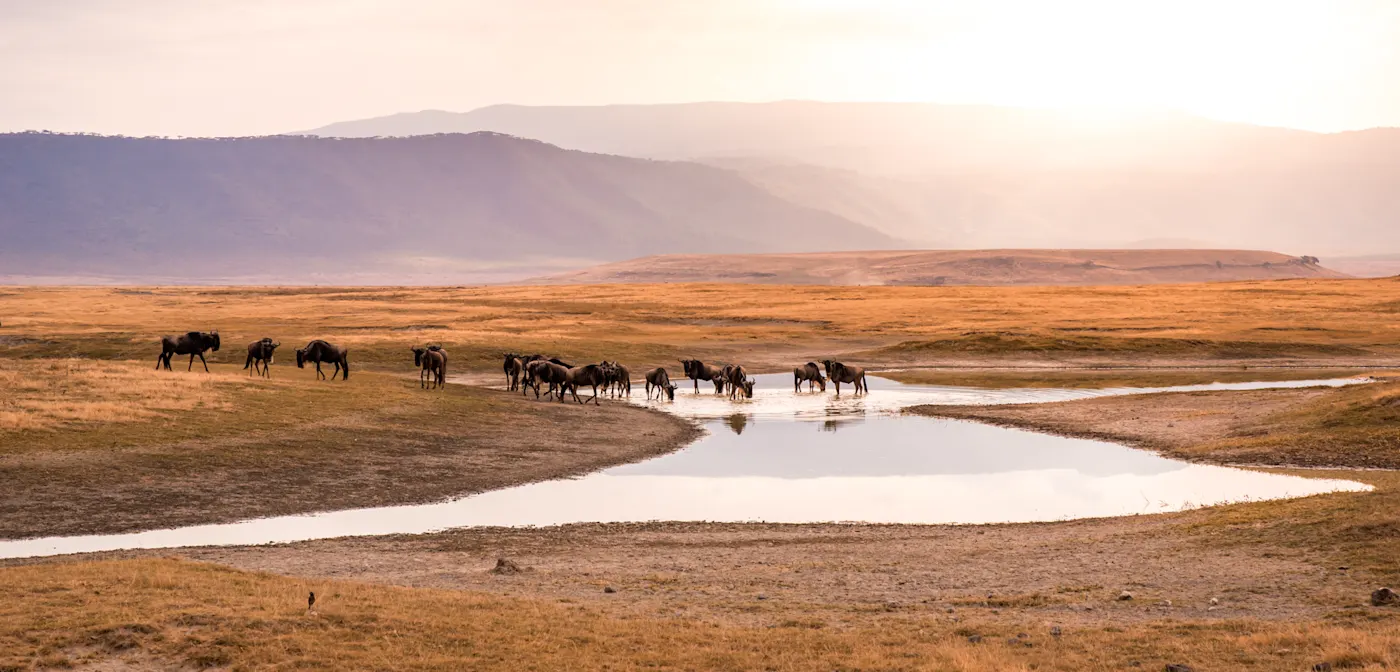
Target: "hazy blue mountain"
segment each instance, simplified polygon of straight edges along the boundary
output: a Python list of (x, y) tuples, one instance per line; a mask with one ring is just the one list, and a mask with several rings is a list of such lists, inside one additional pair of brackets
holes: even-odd
[(811, 251), (900, 247), (893, 238), (826, 211), (800, 206), (775, 196), (733, 172), (695, 163), (655, 161), (566, 150), (540, 142), (491, 133), (384, 139), (327, 139), (285, 136), (230, 139), (154, 139), (28, 133), (0, 135), (0, 261), (6, 274), (166, 274), (180, 276), (275, 274), (354, 269), (390, 273), (398, 269), (527, 260), (616, 260), (654, 253)]

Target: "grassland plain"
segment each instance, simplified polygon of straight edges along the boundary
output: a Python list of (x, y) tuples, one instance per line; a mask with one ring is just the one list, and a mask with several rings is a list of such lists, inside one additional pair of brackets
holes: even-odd
[[(1370, 588), (1400, 581), (1400, 483), (1392, 472), (1345, 470), (1392, 461), (1397, 431), (1389, 387), (1196, 395), (1167, 426), (1149, 420), (1165, 396), (1074, 402), (1057, 407), (1073, 422), (1039, 429), (1122, 440), (1204, 461), (1306, 463), (1342, 470), (1298, 472), (1366, 480), (1376, 490), (1129, 519), (985, 527), (687, 525), (587, 526), (542, 530), (466, 530), (427, 536), (325, 541), (265, 548), (200, 549), (11, 563), (0, 574), (0, 667), (101, 669), (234, 668), (556, 668), (1104, 670), (1185, 662), (1200, 670), (1302, 670), (1325, 660), (1338, 669), (1393, 669), (1400, 664), (1400, 622), (1394, 609), (1365, 605)], [(495, 382), (499, 350), (542, 351), (582, 360), (619, 358), (638, 368), (689, 354), (776, 369), (832, 352), (883, 365), (985, 369), (1111, 367), (1114, 386), (1168, 375), (1219, 377), (1190, 367), (1371, 369), (1395, 362), (1400, 281), (1279, 282), (1134, 288), (806, 288), (713, 286), (388, 289), (296, 288), (0, 288), (0, 382), (4, 387), (0, 456), (24, 503), (0, 516), (12, 528), (75, 501), (56, 521), (119, 511), (102, 529), (131, 529), (218, 517), (377, 504), (447, 479), (441, 489), (494, 487), (635, 458), (681, 445), (693, 429), (636, 409), (534, 403), (496, 391), (454, 387), (437, 394), (420, 391), (403, 361), (410, 343), (444, 342), (458, 371)], [(234, 366), (216, 363), (214, 375), (143, 372), (154, 368), (155, 334), (218, 327), (227, 344), (216, 361), (242, 363), (241, 344), (267, 334), (290, 344), (316, 336), (348, 344), (357, 369), (349, 384), (316, 382), (279, 359), (272, 381), (250, 381)], [(561, 429), (557, 443), (518, 440), (523, 416)], [(499, 555), (516, 559), (527, 571), (507, 577), (486, 572)], [(636, 445), (640, 421), (658, 422), (652, 444)], [(579, 422), (601, 431), (598, 445), (580, 446)], [(187, 494), (212, 485), (216, 490), (181, 514)], [(306, 589), (323, 596), (318, 614), (305, 613)], [(268, 475), (274, 487), (248, 493)], [(629, 442), (608, 431), (628, 425)], [(1209, 408), (1232, 408), (1228, 423)], [(107, 478), (84, 491), (82, 478)]]
[(266, 335), (294, 345), (318, 337), (348, 346), (355, 364), (400, 370), (409, 344), (432, 341), (452, 349), (456, 371), (496, 371), (501, 351), (546, 352), (577, 360), (623, 359), (636, 369), (673, 364), (678, 355), (741, 361), (759, 370), (784, 370), (795, 362), (839, 355), (858, 363), (888, 365), (1262, 366), (1307, 364), (1371, 366), (1400, 360), (1400, 280), (1308, 280), (1130, 287), (795, 287), (732, 285), (617, 285), (548, 287), (378, 288), (0, 288), (0, 357), (85, 357), (155, 361), (155, 338), (164, 333), (218, 329), (229, 345), (219, 357), (242, 364), (241, 344)]

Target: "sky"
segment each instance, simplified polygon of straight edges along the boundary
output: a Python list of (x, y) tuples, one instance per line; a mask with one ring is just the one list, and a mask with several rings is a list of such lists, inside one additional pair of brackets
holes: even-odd
[(204, 136), (256, 135), (304, 130), (339, 121), (428, 109), (463, 111), (498, 103), (579, 105), (727, 100), (915, 101), (1068, 108), (1091, 118), (1145, 108), (1177, 110), (1213, 118), (1324, 131), (1400, 125), (1400, 0), (511, 0), (0, 0), (0, 131), (41, 130), (137, 135)]

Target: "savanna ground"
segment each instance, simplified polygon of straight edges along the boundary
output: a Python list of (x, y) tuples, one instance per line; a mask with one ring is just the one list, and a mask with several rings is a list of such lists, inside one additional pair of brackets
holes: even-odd
[[(958, 526), (589, 525), (539, 530), (464, 530), (424, 536), (319, 541), (275, 547), (200, 549), (18, 562), (0, 572), (0, 669), (220, 667), (586, 669), (1124, 669), (1186, 662), (1198, 670), (1393, 668), (1400, 664), (1400, 615), (1365, 603), (1371, 589), (1400, 579), (1400, 480), (1390, 471), (1346, 471), (1400, 463), (1400, 394), (1384, 383), (1338, 390), (1288, 390), (1094, 399), (1047, 406), (975, 408), (979, 420), (1124, 441), (1194, 460), (1333, 467), (1305, 473), (1362, 480), (1376, 490), (1155, 516), (1034, 525)], [(574, 360), (621, 359), (636, 372), (686, 356), (741, 362), (761, 372), (831, 355), (867, 365), (904, 368), (903, 377), (954, 384), (1148, 385), (1379, 372), (1399, 360), (1400, 281), (1378, 280), (1100, 288), (866, 288), (717, 286), (374, 289), (298, 288), (0, 289), (0, 465), (4, 469), (3, 536), (106, 531), (436, 498), (583, 471), (679, 447), (694, 430), (663, 415), (613, 404), (587, 409), (457, 385), (438, 393), (418, 390), (407, 347), (424, 341), (444, 344), (463, 379), (499, 384), (499, 351), (543, 352)], [(212, 373), (155, 373), (156, 335), (217, 327), (225, 340)], [(292, 348), (316, 336), (349, 346), (354, 370), (349, 383), (323, 383), (288, 365)], [(242, 375), (243, 344), (267, 334), (283, 342), (271, 382)], [(498, 556), (525, 567), (518, 575), (488, 573)], [(928, 408), (916, 411), (972, 418), (973, 409)], [(322, 596), (315, 614), (304, 609), (307, 589)]]

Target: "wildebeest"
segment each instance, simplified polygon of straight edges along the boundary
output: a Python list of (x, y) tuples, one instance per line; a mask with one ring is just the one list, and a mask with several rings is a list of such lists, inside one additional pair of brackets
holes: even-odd
[(569, 368), (545, 359), (531, 361), (525, 365), (524, 388), (533, 388), (538, 399), (540, 395), (540, 386), (548, 383), (548, 390), (545, 396), (553, 394), (562, 398), (562, 391), (560, 387), (566, 379)]
[(630, 369), (616, 361), (609, 362), (605, 361), (601, 365), (605, 375), (605, 389), (609, 390), (611, 396), (618, 396), (625, 395), (630, 397), (631, 384)]
[(826, 382), (819, 366), (813, 362), (809, 362), (804, 365), (794, 369), (794, 376), (795, 392), (800, 392), (800, 386), (802, 382), (807, 382), (811, 393), (814, 384), (819, 384), (822, 392), (825, 392)]
[(518, 354), (512, 353), (504, 353), (503, 370), (508, 382), (508, 391), (514, 391), (518, 389), (520, 385), (520, 378), (523, 372), (525, 362)]
[(823, 360), (827, 376), (835, 385), (836, 393), (839, 394), (839, 384), (844, 383), (854, 383), (857, 394), (868, 391), (865, 370), (861, 367), (850, 366), (831, 360)]
[(722, 393), (723, 387), (723, 380), (720, 376), (721, 368), (705, 364), (701, 360), (687, 359), (679, 360), (686, 376), (694, 381), (694, 389), (698, 394), (698, 381), (704, 380), (716, 383), (717, 394)]
[(727, 391), (733, 392), (730, 386), (731, 377), (736, 365), (730, 364), (725, 364), (720, 370), (719, 376), (721, 380), (720, 390), (719, 388), (716, 393)]
[[(539, 393), (538, 389), (540, 381), (534, 379), (530, 365), (535, 362), (542, 361), (554, 364), (566, 368), (572, 368), (571, 365), (556, 358), (546, 358), (542, 355), (538, 354), (520, 357), (523, 366), (522, 373), (522, 383), (521, 387), (522, 395), (526, 395), (526, 390), (530, 388), (534, 388), (538, 399)], [(550, 381), (543, 381), (551, 384), (550, 391), (552, 392), (554, 388), (554, 383)]]
[(741, 393), (747, 398), (752, 398), (754, 382), (748, 378), (746, 371), (743, 366), (739, 365), (725, 367), (728, 373), (728, 377), (727, 381), (729, 389), (729, 395), (731, 400)]
[(305, 363), (314, 363), (318, 378), (325, 379), (325, 375), (321, 369), (321, 363), (331, 363), (335, 365), (335, 369), (329, 380), (334, 380), (336, 373), (341, 375), (342, 380), (348, 380), (348, 374), (349, 370), (347, 349), (318, 339), (310, 342), (303, 348), (296, 350), (298, 368), (304, 368)]
[(207, 332), (192, 331), (180, 336), (167, 335), (162, 337), (162, 353), (158, 356), (157, 371), (163, 366), (167, 370), (171, 370), (171, 359), (174, 354), (190, 355), (189, 366), (186, 370), (192, 370), (193, 359), (198, 355), (207, 373), (208, 367), (203, 353), (209, 350), (218, 351), (220, 346), (220, 339), (217, 331)]
[(250, 377), (254, 372), (270, 378), (270, 370), (269, 366), (273, 361), (275, 349), (280, 346), (280, 342), (276, 342), (268, 337), (248, 344), (247, 349), (248, 354), (243, 368), (247, 370), (251, 368), (249, 372)]
[(433, 383), (436, 387), (440, 388), (444, 385), (447, 365), (447, 352), (438, 346), (429, 346), (425, 348), (412, 348), (415, 358), (415, 365), (420, 367), (420, 387), (426, 387), (426, 383)]
[(564, 391), (569, 391), (578, 403), (588, 403), (579, 399), (577, 391), (580, 385), (589, 385), (593, 391), (593, 395), (589, 400), (600, 406), (598, 395), (598, 388), (605, 382), (605, 376), (603, 368), (595, 363), (567, 369), (558, 394), (558, 398), (562, 403)]
[(674, 394), (677, 386), (671, 383), (668, 372), (665, 368), (658, 367), (647, 372), (645, 375), (647, 398), (651, 399), (651, 391), (654, 386), (658, 391), (657, 395), (659, 399), (663, 391), (669, 400), (674, 402)]

